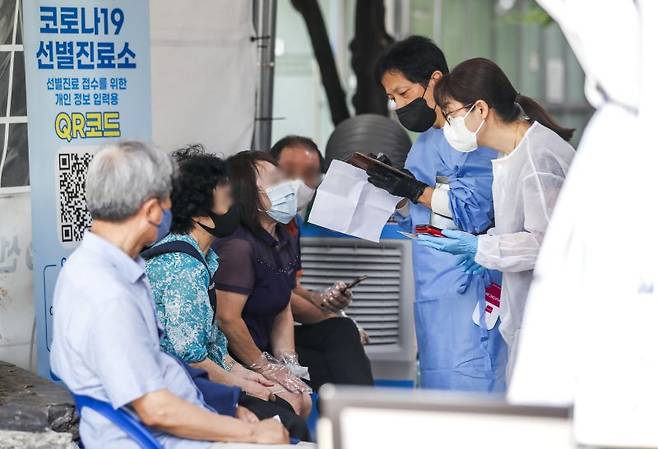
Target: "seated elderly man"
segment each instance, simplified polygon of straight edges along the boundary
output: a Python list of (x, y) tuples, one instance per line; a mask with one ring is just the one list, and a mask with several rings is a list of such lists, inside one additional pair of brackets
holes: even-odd
[[(351, 302), (351, 293), (343, 282), (338, 282), (330, 289), (325, 292), (311, 291), (301, 286), (302, 270), (297, 273), (297, 285), (293, 291), (291, 303), (294, 318), (300, 325), (295, 326), (295, 341), (300, 363), (309, 367), (312, 387), (316, 390), (325, 383), (353, 385), (373, 385), (373, 379), (370, 363), (362, 344), (368, 344), (368, 335), (356, 323), (347, 317), (343, 311)], [(320, 183), (324, 160), (317, 146), (310, 138), (299, 136), (286, 136), (277, 142), (270, 151), (289, 180), (295, 183), (297, 191), (297, 206), (299, 214), (304, 215)], [(290, 233), (298, 239), (300, 216), (287, 225)], [(298, 242), (297, 249), (302, 248)]]
[[(216, 444), (212, 442), (288, 443), (288, 433), (280, 423), (272, 419), (255, 423), (217, 414), (206, 404), (180, 362), (160, 349), (159, 336), (161, 329), (157, 321), (151, 291), (144, 272), (144, 262), (139, 255), (141, 249), (154, 241), (165, 210), (169, 208), (173, 164), (168, 156), (150, 145), (135, 140), (108, 145), (96, 155), (89, 167), (86, 185), (87, 206), (93, 218), (91, 229), (65, 264), (59, 276), (54, 295), (54, 336), (51, 357), (52, 370), (76, 394), (84, 394), (110, 403), (116, 408), (127, 406), (149, 427), (162, 446), (168, 449), (244, 447), (240, 444)], [(82, 414), (80, 433), (86, 448), (132, 448), (137, 447), (123, 431), (93, 411), (85, 409)]]

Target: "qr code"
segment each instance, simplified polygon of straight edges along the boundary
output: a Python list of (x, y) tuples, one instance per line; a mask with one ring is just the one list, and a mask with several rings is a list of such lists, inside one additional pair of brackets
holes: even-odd
[(58, 204), (59, 222), (59, 235), (61, 244), (74, 243), (81, 241), (85, 231), (91, 226), (91, 216), (86, 206), (85, 197), (85, 180), (88, 167), (93, 157), (93, 153), (86, 151), (64, 151), (58, 153), (57, 175), (59, 198)]

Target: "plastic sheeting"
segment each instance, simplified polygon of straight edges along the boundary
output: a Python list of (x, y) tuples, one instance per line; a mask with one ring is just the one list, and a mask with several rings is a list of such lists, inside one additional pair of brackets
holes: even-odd
[(151, 43), (153, 140), (162, 147), (171, 150), (190, 143), (202, 143), (211, 151), (227, 156), (250, 147), (252, 139), (258, 71), (256, 45), (251, 39), (255, 34), (252, 21), (252, 2), (229, 0), (198, 0), (193, 2), (174, 0), (151, 0)]
[(28, 153), (26, 115), (25, 69), (22, 48), (17, 45), (22, 44), (22, 31), (20, 25), (20, 16), (17, 9), (17, 0), (0, 2), (0, 44), (7, 44), (0, 51), (0, 195), (7, 192), (7, 188), (29, 186)]

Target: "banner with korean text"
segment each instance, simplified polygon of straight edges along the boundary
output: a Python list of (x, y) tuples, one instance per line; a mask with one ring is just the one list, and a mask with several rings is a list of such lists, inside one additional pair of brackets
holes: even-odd
[(98, 147), (111, 140), (133, 138), (151, 140), (151, 124), (149, 17), (148, 0), (23, 0), (23, 16), (28, 122), (28, 134), (33, 233), (34, 302), (37, 322), (38, 373), (46, 378), (49, 373), (49, 350), (52, 339), (53, 291), (58, 274), (67, 257), (81, 239), (91, 220), (84, 201), (84, 186), (87, 167)]

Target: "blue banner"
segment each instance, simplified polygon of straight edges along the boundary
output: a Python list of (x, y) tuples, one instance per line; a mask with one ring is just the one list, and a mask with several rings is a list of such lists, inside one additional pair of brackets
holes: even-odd
[(53, 291), (58, 274), (70, 253), (78, 244), (91, 221), (84, 199), (84, 182), (88, 165), (101, 144), (112, 140), (132, 138), (151, 140), (151, 128), (149, 14), (148, 0), (63, 1), (23, 0), (23, 14), (26, 79), (33, 238), (34, 304), (37, 324), (38, 372), (46, 378), (49, 372), (49, 350), (52, 339)]

